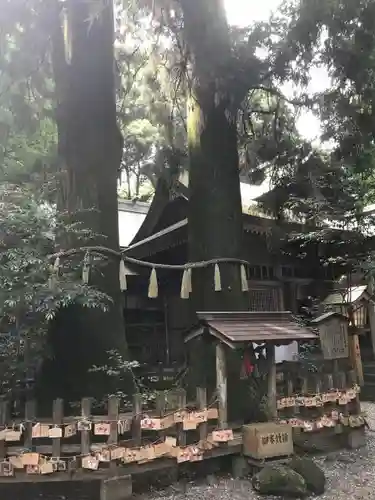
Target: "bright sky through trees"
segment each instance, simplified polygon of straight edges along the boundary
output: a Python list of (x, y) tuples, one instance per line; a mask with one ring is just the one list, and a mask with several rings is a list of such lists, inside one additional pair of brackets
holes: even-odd
[[(254, 21), (262, 21), (267, 20), (272, 11), (275, 11), (280, 4), (280, 0), (224, 0), (229, 23), (241, 26), (245, 26)], [(304, 111), (298, 119), (298, 128), (301, 134), (309, 140), (315, 140), (320, 134), (320, 128), (318, 119), (313, 116), (312, 113)], [(311, 73), (312, 77), (312, 81), (308, 89), (312, 92), (317, 92), (325, 90), (329, 85), (329, 81), (326, 70), (322, 68), (320, 69), (313, 69)], [(292, 85), (287, 85), (283, 89), (286, 95), (291, 95), (293, 91)]]
[[(268, 19), (272, 11), (276, 10), (280, 4), (280, 0), (224, 0), (228, 21), (231, 25), (245, 26), (254, 21), (264, 21)], [(297, 121), (297, 126), (302, 136), (311, 141), (318, 141), (321, 134), (319, 120), (310, 112), (302, 111)], [(329, 86), (329, 81), (327, 73), (324, 68), (319, 69), (313, 69), (311, 73), (312, 79), (309, 89), (312, 93), (322, 91)], [(260, 195), (268, 190), (270, 186), (269, 181), (267, 180), (259, 186), (241, 185), (241, 191), (244, 204)], [(293, 92), (293, 88), (290, 84), (283, 87), (283, 92), (288, 96), (292, 96)]]

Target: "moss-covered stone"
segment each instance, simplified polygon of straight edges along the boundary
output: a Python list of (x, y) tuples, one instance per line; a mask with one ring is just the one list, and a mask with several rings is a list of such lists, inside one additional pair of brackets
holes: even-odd
[(305, 481), (307, 489), (311, 492), (317, 495), (323, 494), (325, 490), (326, 479), (323, 471), (312, 459), (295, 457), (291, 461), (288, 466), (303, 477)]
[(253, 488), (260, 494), (286, 496), (300, 498), (305, 497), (308, 493), (305, 480), (302, 476), (289, 467), (283, 466), (273, 466), (265, 466), (260, 472), (253, 476), (252, 481)]

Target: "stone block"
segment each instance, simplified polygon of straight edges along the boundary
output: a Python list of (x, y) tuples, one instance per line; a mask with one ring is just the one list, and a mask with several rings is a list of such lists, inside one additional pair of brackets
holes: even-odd
[(232, 470), (232, 474), (234, 478), (242, 478), (247, 476), (250, 472), (250, 468), (248, 463), (245, 457), (241, 455), (234, 455), (231, 460)]
[(100, 500), (123, 500), (127, 499), (132, 496), (132, 479), (130, 475), (124, 475), (120, 476), (114, 476), (101, 481)]
[(360, 429), (355, 429), (350, 431), (347, 436), (347, 444), (348, 448), (353, 449), (361, 448), (362, 447), (366, 446), (366, 439), (364, 427)]

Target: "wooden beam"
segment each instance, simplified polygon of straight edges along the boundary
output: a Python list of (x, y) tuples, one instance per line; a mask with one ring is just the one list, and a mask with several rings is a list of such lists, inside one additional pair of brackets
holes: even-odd
[(219, 423), (219, 428), (223, 429), (227, 428), (227, 378), (226, 359), (225, 348), (223, 344), (218, 342), (216, 345), (216, 363), (217, 393), (218, 401)]
[(268, 387), (267, 391), (269, 415), (272, 420), (277, 418), (277, 401), (276, 378), (276, 374), (275, 351), (275, 345), (271, 343), (266, 343), (266, 353), (268, 368)]

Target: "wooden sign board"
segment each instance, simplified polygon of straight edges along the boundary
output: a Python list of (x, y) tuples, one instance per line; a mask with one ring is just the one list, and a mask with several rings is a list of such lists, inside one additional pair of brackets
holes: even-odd
[(346, 320), (338, 316), (332, 317), (318, 325), (322, 352), (324, 359), (329, 360), (336, 359), (349, 358), (349, 352), (348, 327)]
[(262, 459), (283, 456), (288, 456), (292, 454), (294, 450), (293, 445), (292, 430), (292, 426), (285, 424), (270, 423), (249, 424), (243, 427), (243, 455), (258, 459)]

